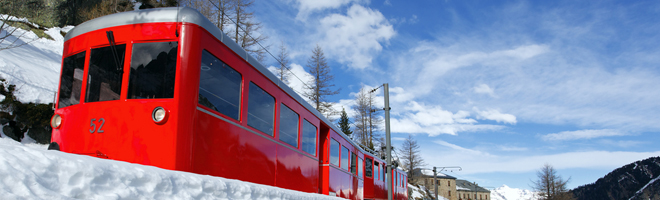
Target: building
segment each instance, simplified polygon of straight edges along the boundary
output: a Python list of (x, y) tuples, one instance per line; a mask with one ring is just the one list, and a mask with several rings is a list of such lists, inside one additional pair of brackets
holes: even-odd
[(456, 187), (458, 200), (490, 200), (490, 191), (484, 188), (480, 187), (476, 184), (465, 180), (456, 180)]
[[(438, 195), (450, 200), (459, 200), (457, 196), (456, 178), (442, 173), (437, 173), (435, 180), (438, 190)], [(433, 181), (434, 183), (433, 171), (424, 169), (417, 169), (413, 171), (413, 178), (418, 185), (422, 185), (428, 189), (432, 193), (435, 191)]]

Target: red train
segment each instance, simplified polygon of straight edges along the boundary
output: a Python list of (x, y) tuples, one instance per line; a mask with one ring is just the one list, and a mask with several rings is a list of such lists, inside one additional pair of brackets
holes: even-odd
[[(337, 128), (196, 10), (189, 8), (161, 8), (119, 13), (94, 19), (75, 27), (65, 36), (61, 75), (55, 113), (51, 121), (53, 128), (51, 148), (67, 152), (154, 166), (163, 168), (236, 179), (306, 192), (332, 195), (350, 199), (387, 199), (384, 164), (383, 160), (364, 150), (345, 136)], [(393, 198), (407, 199), (406, 173), (393, 169)]]

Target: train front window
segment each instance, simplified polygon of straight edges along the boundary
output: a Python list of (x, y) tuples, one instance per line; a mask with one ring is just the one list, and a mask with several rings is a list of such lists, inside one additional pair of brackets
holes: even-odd
[(167, 98), (174, 98), (175, 74), (176, 76), (177, 52), (178, 42), (156, 42), (154, 43), (137, 43), (133, 45), (128, 93), (128, 99), (144, 99)]
[(331, 140), (330, 155), (330, 163), (336, 166), (339, 166), (340, 147), (339, 142), (338, 142), (334, 139)]
[(280, 141), (282, 141), (293, 146), (298, 147), (298, 135), (299, 119), (299, 115), (282, 103), (280, 109), (279, 135)]
[(302, 150), (312, 155), (316, 156), (316, 138), (317, 128), (313, 124), (306, 120), (304, 120), (302, 132)]
[(248, 115), (247, 124), (252, 127), (258, 130), (271, 136), (273, 136), (274, 116), (275, 104), (275, 100), (272, 96), (252, 82), (250, 82), (248, 98)]
[(84, 75), (84, 65), (86, 54), (86, 52), (80, 52), (80, 53), (67, 57), (63, 59), (62, 74), (60, 82), (59, 96), (58, 103), (59, 101), (58, 108), (62, 108), (80, 103), (80, 99), (82, 87), (82, 83)]
[(242, 78), (241, 74), (205, 50), (202, 52), (202, 58), (200, 74), (199, 98), (198, 103), (202, 105), (225, 115), (226, 116), (239, 121), (239, 113), (241, 93)]
[[(116, 100), (120, 99), (123, 72), (122, 67), (126, 48), (126, 44), (118, 45), (93, 49), (91, 50), (85, 102), (92, 102)], [(114, 47), (119, 58), (114, 58), (113, 49)], [(120, 63), (116, 63), (117, 59)]]

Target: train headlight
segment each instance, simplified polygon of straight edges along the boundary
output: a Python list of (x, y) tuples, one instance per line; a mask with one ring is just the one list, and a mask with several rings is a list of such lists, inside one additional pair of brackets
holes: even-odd
[(52, 128), (57, 129), (61, 126), (62, 121), (62, 117), (58, 114), (55, 114), (51, 119), (50, 123), (52, 127)]
[(168, 113), (164, 108), (160, 107), (157, 107), (153, 110), (152, 115), (152, 119), (155, 123), (160, 124), (165, 123), (167, 119), (168, 115)]

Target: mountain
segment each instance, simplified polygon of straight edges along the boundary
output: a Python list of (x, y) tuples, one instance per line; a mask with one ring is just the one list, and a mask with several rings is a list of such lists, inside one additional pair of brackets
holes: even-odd
[(535, 193), (529, 190), (520, 189), (516, 188), (511, 188), (506, 185), (497, 188), (493, 190), (491, 190), (491, 200), (535, 200)]
[(594, 183), (582, 186), (571, 190), (577, 200), (605, 200), (609, 199), (616, 200), (624, 199), (637, 200), (647, 199), (660, 200), (660, 181), (658, 180), (660, 176), (660, 157), (653, 157), (626, 165), (611, 172), (602, 178), (599, 179)]

